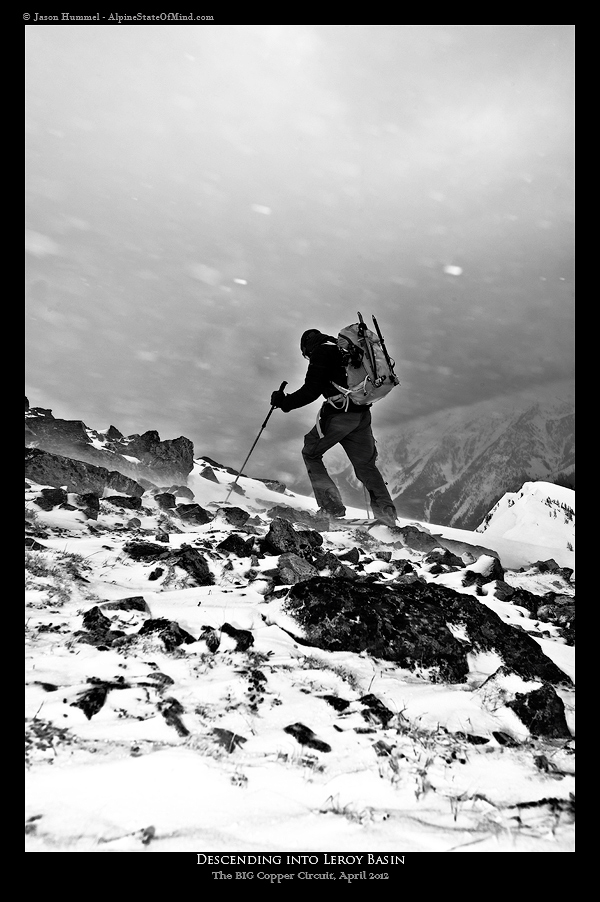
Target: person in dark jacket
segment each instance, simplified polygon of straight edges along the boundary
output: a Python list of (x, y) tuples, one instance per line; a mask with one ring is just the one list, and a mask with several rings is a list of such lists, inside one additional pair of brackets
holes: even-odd
[(286, 412), (308, 405), (322, 396), (326, 399), (319, 412), (316, 424), (304, 438), (302, 454), (314, 494), (320, 511), (334, 517), (344, 517), (346, 510), (339, 491), (323, 464), (323, 455), (336, 444), (341, 444), (349, 459), (356, 475), (368, 492), (374, 517), (391, 526), (396, 525), (397, 512), (384, 480), (376, 465), (377, 451), (371, 425), (371, 405), (357, 405), (350, 401), (347, 405), (343, 395), (335, 385), (347, 387), (346, 373), (336, 339), (316, 329), (308, 329), (301, 337), (300, 350), (309, 362), (304, 384), (291, 395), (279, 390), (271, 394), (271, 405)]

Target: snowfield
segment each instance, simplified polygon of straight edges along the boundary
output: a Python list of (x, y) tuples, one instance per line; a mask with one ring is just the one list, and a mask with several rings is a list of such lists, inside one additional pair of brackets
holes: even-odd
[[(123, 510), (102, 499), (96, 522), (78, 510), (43, 510), (36, 502), (42, 487), (30, 483), (25, 494), (30, 533), (26, 570), (26, 852), (189, 852), (200, 856), (207, 879), (213, 879), (210, 857), (225, 855), (221, 870), (236, 871), (234, 857), (271, 882), (298, 878), (298, 864), (288, 865), (286, 855), (312, 857), (302, 871), (348, 881), (343, 856), (351, 856), (354, 871), (382, 856), (376, 872), (399, 878), (402, 866), (388, 861), (415, 852), (574, 852), (574, 685), (574, 650), (555, 625), (502, 598), (497, 583), (463, 586), (464, 569), (436, 570), (386, 527), (343, 526), (323, 533), (323, 548), (338, 556), (361, 547), (362, 575), (371, 574), (384, 584), (396, 579), (400, 565), (410, 562), (419, 577), (478, 600), (511, 626), (528, 632), (565, 675), (565, 685), (557, 688), (572, 738), (550, 739), (533, 736), (505, 700), (543, 685), (502, 671), (503, 660), (493, 652), (471, 654), (467, 681), (450, 685), (362, 653), (326, 650), (307, 645), (302, 628), (285, 605), (287, 586), (272, 582), (278, 556), (243, 556), (217, 548), (231, 534), (264, 536), (271, 522), (266, 512), (277, 505), (315, 513), (313, 499), (271, 490), (258, 480), (240, 477), (241, 490), (224, 503), (233, 476), (214, 467), (218, 483), (202, 477), (198, 461), (187, 483), (197, 503), (217, 516), (205, 525), (186, 525), (160, 508), (151, 492), (145, 492), (141, 511)], [(541, 596), (551, 592), (574, 601), (574, 557), (574, 492), (544, 483), (526, 483), (520, 493), (504, 497), (476, 533), (399, 520), (464, 548), (465, 568), (485, 573), (494, 558), (467, 550), (483, 544), (501, 557), (507, 585)], [(193, 546), (206, 555), (213, 584), (199, 585), (177, 567), (130, 557), (124, 547), (133, 539), (155, 543), (160, 531), (167, 551)], [(126, 644), (90, 644), (85, 638), (85, 615), (122, 632)], [(149, 617), (175, 623), (188, 638), (171, 648), (157, 633), (138, 634)], [(251, 515), (244, 530), (231, 524), (227, 512), (235, 507)], [(261, 854), (281, 862), (259, 868)], [(561, 569), (533, 566), (551, 558)], [(383, 705), (389, 716), (381, 719), (376, 705)]]

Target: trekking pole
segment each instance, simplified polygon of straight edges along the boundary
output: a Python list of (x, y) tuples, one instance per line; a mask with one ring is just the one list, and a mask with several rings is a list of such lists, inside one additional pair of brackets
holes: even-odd
[[(266, 426), (271, 415), (276, 408), (272, 405), (268, 414), (264, 421), (258, 434), (251, 448), (234, 481), (231, 485), (228, 493), (225, 499), (224, 503), (227, 503), (240, 477), (243, 473), (243, 471), (262, 433)], [(279, 391), (283, 391), (288, 382), (283, 381), (280, 386)]]

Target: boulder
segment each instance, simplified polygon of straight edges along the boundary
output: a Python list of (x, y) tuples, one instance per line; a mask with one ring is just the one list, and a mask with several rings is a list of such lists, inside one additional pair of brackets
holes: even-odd
[(222, 519), (227, 523), (235, 527), (241, 527), (246, 524), (250, 517), (250, 513), (238, 507), (219, 507), (216, 512), (216, 516)]
[(280, 517), (273, 519), (268, 532), (264, 538), (260, 540), (260, 547), (265, 553), (277, 555), (288, 552), (293, 552), (310, 561), (314, 552), (322, 545), (323, 541), (321, 534), (313, 530), (296, 530), (288, 520)]
[(214, 585), (214, 577), (204, 556), (195, 549), (185, 544), (175, 551), (171, 552), (171, 561), (185, 571), (199, 586)]
[[(469, 668), (468, 655), (475, 651), (496, 652), (513, 671), (529, 681), (534, 679), (571, 687), (571, 679), (544, 654), (536, 641), (525, 632), (508, 625), (487, 607), (475, 599), (446, 587), (415, 579), (401, 584), (385, 585), (358, 580), (318, 577), (297, 584), (290, 589), (285, 604), (286, 610), (299, 621), (308, 644), (329, 650), (363, 652), (427, 674), (429, 678), (458, 682), (465, 681)], [(454, 624), (465, 638), (457, 639), (450, 628)]]
[(102, 499), (104, 501), (112, 505), (123, 509), (140, 510), (142, 506), (142, 501), (141, 497), (117, 495), (112, 496), (108, 496)]
[(173, 510), (176, 506), (176, 499), (175, 495), (169, 492), (162, 492), (155, 495), (155, 500), (161, 510)]
[(515, 699), (507, 702), (507, 707), (512, 709), (534, 737), (542, 737), (548, 739), (572, 738), (566, 721), (564, 705), (553, 687), (548, 683), (544, 683), (539, 689), (535, 689), (527, 693), (516, 693)]
[(163, 642), (167, 651), (172, 651), (182, 644), (190, 644), (196, 642), (195, 638), (180, 627), (178, 623), (169, 620), (165, 618), (158, 618), (156, 619), (150, 619), (145, 622), (137, 633), (138, 636), (143, 636), (151, 634), (156, 634)]
[(301, 525), (318, 531), (321, 530), (326, 531), (329, 527), (329, 520), (328, 516), (300, 509), (296, 509), (286, 505), (277, 505), (267, 511), (267, 516), (272, 519), (281, 518), (286, 520), (293, 524)]
[(100, 496), (107, 489), (134, 496), (143, 496), (144, 488), (138, 483), (117, 471), (109, 471), (108, 469), (35, 448), (25, 448), (25, 477), (41, 485), (60, 487), (66, 487), (67, 491), (78, 493), (97, 492)]
[(285, 585), (293, 585), (304, 580), (309, 579), (318, 575), (318, 570), (304, 558), (293, 552), (288, 552), (280, 555), (278, 566), (278, 583)]
[(248, 540), (236, 533), (231, 533), (217, 545), (215, 550), (234, 554), (240, 557), (250, 557), (252, 553), (251, 547), (248, 544)]
[(67, 503), (67, 492), (61, 488), (43, 488), (38, 496), (36, 497), (35, 502), (42, 510), (48, 512), (61, 505)]
[(213, 521), (213, 515), (196, 503), (188, 504), (177, 504), (175, 508), (176, 512), (183, 521), (197, 525), (204, 525)]

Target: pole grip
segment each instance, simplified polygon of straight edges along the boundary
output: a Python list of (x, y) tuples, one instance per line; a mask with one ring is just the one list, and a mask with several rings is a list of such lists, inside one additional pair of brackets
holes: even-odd
[(280, 386), (279, 391), (283, 391), (287, 385), (288, 384), (287, 381), (283, 381)]

